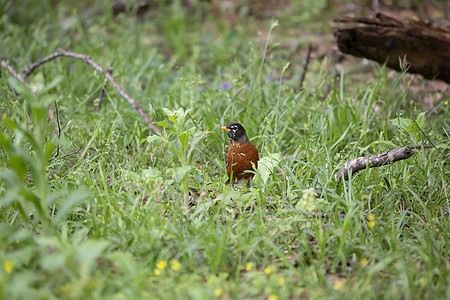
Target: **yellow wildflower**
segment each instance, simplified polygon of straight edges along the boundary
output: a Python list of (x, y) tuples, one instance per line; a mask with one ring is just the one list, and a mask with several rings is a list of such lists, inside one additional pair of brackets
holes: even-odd
[(368, 222), (369, 220), (368, 224), (368, 228), (371, 229), (374, 227), (376, 222), (375, 221), (375, 216), (374, 214), (370, 214), (367, 218)]
[(341, 280), (339, 280), (333, 283), (333, 289), (337, 291), (338, 291), (342, 290), (344, 286), (344, 282)]
[(279, 277), (277, 281), (278, 286), (280, 286), (284, 285), (285, 281), (283, 277)]
[(213, 295), (216, 297), (220, 297), (222, 294), (222, 290), (218, 288), (213, 290)]
[[(448, 105), (448, 101), (445, 101), (445, 105)], [(5, 115), (6, 115), (6, 114), (5, 113)]]
[(157, 265), (156, 265), (159, 270), (162, 270), (166, 268), (167, 264), (167, 262), (163, 260), (159, 260), (161, 261), (158, 261)]
[(246, 263), (245, 268), (246, 271), (251, 271), (253, 268), (253, 263), (249, 262), (250, 263)]
[(272, 269), (270, 267), (266, 267), (268, 268), (265, 268), (264, 272), (267, 276), (268, 275), (271, 273)]
[(14, 263), (12, 261), (8, 260), (6, 262), (5, 260), (4, 266), (4, 270), (9, 274), (11, 274), (14, 266)]
[(425, 286), (426, 281), (425, 280), (422, 276), (419, 280), (419, 283), (422, 287)]
[(161, 275), (161, 270), (157, 269), (154, 270), (154, 275), (159, 276)]
[(364, 268), (367, 264), (368, 262), (367, 258), (362, 258), (360, 261), (360, 266)]
[(5, 112), (2, 116), (2, 120), (5, 120), (7, 118), (7, 114)]
[(278, 297), (275, 295), (271, 295), (266, 299), (271, 300), (278, 300)]
[(181, 267), (180, 261), (179, 263), (177, 260), (174, 260), (171, 265), (171, 267), (174, 271), (178, 271)]

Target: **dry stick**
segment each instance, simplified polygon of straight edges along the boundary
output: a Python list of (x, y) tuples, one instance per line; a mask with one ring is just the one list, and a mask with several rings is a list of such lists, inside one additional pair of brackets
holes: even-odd
[(28, 88), (30, 88), (28, 83), (25, 80), (19, 73), (15, 71), (15, 69), (10, 66), (6, 61), (2, 60), (1, 61), (1, 66), (5, 69), (6, 69), (16, 78), (21, 82)]
[[(48, 107), (49, 117), (55, 124), (55, 127), (57, 127), (57, 133), (55, 129), (55, 131), (59, 141), (62, 132), (68, 123), (68, 121), (66, 121), (62, 127), (61, 127), (59, 119), (59, 115), (57, 103), (56, 101), (54, 102), (56, 114), (56, 120), (50, 106)], [(25, 80), (20, 74), (5, 61), (1, 59), (1, 66), (6, 69), (16, 78), (24, 84), (25, 86), (31, 90), (28, 83)], [(60, 145), (58, 144), (57, 148), (57, 152), (55, 154), (51, 159), (53, 159), (59, 156), (60, 149)], [(77, 153), (81, 150), (81, 146), (77, 151), (72, 152), (63, 156), (62, 159), (70, 155)], [(30, 74), (26, 75), (24, 71), (25, 76), (27, 76)], [(36, 66), (32, 69), (36, 68)], [(32, 91), (31, 92), (34, 94)]]
[[(1, 64), (2, 68), (6, 69), (17, 79), (25, 86), (31, 90), (31, 89), (29, 85), (21, 75), (4, 60), (1, 60)], [(49, 105), (48, 110), (48, 112), (50, 120), (54, 122), (56, 127), (58, 124), (54, 116), (53, 112)], [(32, 93), (33, 94), (34, 94), (33, 90)]]
[(23, 74), (26, 78), (27, 77), (39, 66), (43, 64), (48, 61), (50, 61), (62, 55), (58, 52), (55, 53), (50, 55), (50, 56), (43, 58), (28, 66), (24, 69)]
[(335, 175), (335, 179), (338, 185), (344, 176), (344, 180), (348, 180), (350, 171), (353, 175), (357, 172), (366, 168), (378, 167), (396, 162), (402, 160), (407, 159), (414, 155), (413, 149), (421, 149), (434, 148), (430, 145), (417, 145), (413, 146), (408, 146), (389, 150), (377, 155), (372, 155), (368, 157), (361, 157), (349, 160), (345, 163)]
[[(101, 105), (103, 101), (106, 87), (106, 81), (103, 85), (101, 90), (99, 94), (99, 102), (97, 108), (97, 110), (95, 111), (99, 112), (101, 108)], [(111, 66), (106, 72), (111, 74), (112, 70)]]
[(303, 71), (300, 79), (299, 86), (300, 90), (303, 86), (303, 83), (308, 69), (311, 53), (312, 48), (312, 44), (310, 43), (309, 42), (307, 50), (306, 59), (303, 67)]
[(156, 126), (145, 112), (140, 104), (122, 89), (122, 88), (116, 81), (113, 76), (102, 68), (101, 66), (91, 59), (91, 57), (85, 55), (58, 49), (57, 52), (36, 62), (25, 68), (24, 75), (26, 76), (32, 73), (34, 69), (46, 62), (54, 59), (61, 56), (74, 58), (82, 60), (86, 63), (90, 65), (99, 72), (104, 74), (106, 78), (114, 87), (133, 107), (144, 119), (147, 124), (151, 127), (155, 134), (160, 135), (161, 133), (160, 129)]
[[(61, 134), (64, 129), (68, 123), (68, 121), (67, 120), (61, 128), (59, 117), (59, 113), (57, 103), (55, 100), (54, 104), (55, 108), (56, 116), (57, 132), (55, 129), (54, 131), (57, 136), (59, 142), (61, 135)], [(52, 157), (54, 158), (58, 157), (60, 153), (60, 146), (58, 142), (57, 149), (57, 150), (54, 156)]]
[[(61, 133), (62, 130), (60, 124), (58, 108), (56, 101), (55, 100), (54, 107), (55, 105), (56, 118), (57, 128), (57, 132), (55, 128), (55, 132), (57, 136), (59, 142), (60, 139)], [(58, 142), (57, 149), (57, 150), (54, 156), (55, 158), (59, 156), (60, 146)]]
[(64, 156), (61, 157), (61, 159), (63, 159), (74, 154), (75, 154), (79, 153), (82, 149), (81, 145), (80, 148), (77, 150), (64, 155)]

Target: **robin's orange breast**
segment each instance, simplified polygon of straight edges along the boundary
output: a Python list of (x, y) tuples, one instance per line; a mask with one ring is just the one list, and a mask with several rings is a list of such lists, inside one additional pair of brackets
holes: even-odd
[(248, 171), (255, 171), (258, 165), (259, 155), (258, 151), (255, 146), (250, 143), (243, 143), (232, 141), (227, 153), (227, 174), (230, 179), (233, 178), (233, 181), (238, 181), (250, 179), (255, 175), (251, 172), (245, 172)]

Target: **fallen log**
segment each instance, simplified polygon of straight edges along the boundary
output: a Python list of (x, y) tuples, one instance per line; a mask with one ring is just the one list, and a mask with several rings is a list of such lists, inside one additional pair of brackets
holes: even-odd
[(344, 53), (376, 61), (398, 71), (403, 71), (399, 60), (407, 59), (407, 72), (420, 74), (429, 79), (438, 79), (450, 83), (450, 27), (439, 27), (427, 22), (416, 20), (402, 21), (378, 12), (375, 18), (357, 17), (339, 17), (334, 21), (345, 25), (334, 28), (334, 33), (339, 49)]

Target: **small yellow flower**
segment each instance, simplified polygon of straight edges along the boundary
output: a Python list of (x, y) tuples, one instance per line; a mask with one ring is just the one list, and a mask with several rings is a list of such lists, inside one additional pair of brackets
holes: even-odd
[(246, 271), (251, 271), (253, 268), (253, 263), (249, 262), (250, 263), (246, 263), (245, 268)]
[(360, 266), (364, 268), (367, 264), (368, 262), (367, 258), (362, 258), (360, 261)]
[(4, 266), (4, 270), (9, 274), (11, 274), (14, 266), (14, 263), (12, 261), (8, 260), (6, 262), (5, 260)]
[[(448, 101), (445, 101), (445, 105), (448, 105)], [(5, 113), (4, 117), (6, 115)]]
[(5, 120), (7, 118), (7, 114), (5, 112), (2, 116), (2, 120)]
[(166, 268), (167, 264), (167, 262), (163, 260), (159, 260), (161, 261), (158, 261), (157, 265), (156, 265), (159, 270), (164, 270)]
[(422, 287), (425, 286), (426, 281), (422, 276), (419, 280), (419, 283)]
[(268, 275), (271, 273), (272, 269), (270, 267), (266, 267), (268, 268), (265, 268), (264, 272), (267, 276)]
[(154, 273), (155, 276), (160, 276), (161, 274), (161, 270), (157, 269), (155, 269), (153, 273)]
[(279, 286), (283, 286), (285, 282), (284, 278), (283, 277), (279, 277), (277, 280), (278, 287)]
[(374, 214), (370, 214), (367, 218), (368, 222), (369, 220), (368, 224), (368, 228), (371, 229), (374, 227), (376, 222), (375, 221), (375, 216)]
[(344, 286), (344, 282), (341, 280), (339, 280), (333, 283), (333, 289), (337, 291), (338, 291), (342, 290)]
[(220, 297), (222, 294), (222, 290), (218, 288), (213, 290), (213, 295), (216, 297)]
[(177, 260), (174, 260), (171, 264), (171, 269), (175, 271), (178, 271), (181, 267), (180, 261), (179, 263)]
[(275, 295), (271, 295), (266, 299), (271, 300), (278, 300), (278, 297)]

